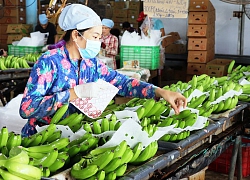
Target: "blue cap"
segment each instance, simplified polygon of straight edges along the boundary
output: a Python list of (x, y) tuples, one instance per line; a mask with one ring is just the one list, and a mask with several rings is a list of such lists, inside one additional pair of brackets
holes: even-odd
[(80, 30), (90, 28), (96, 26), (101, 26), (102, 24), (99, 16), (90, 8), (84, 5), (80, 4), (72, 4), (70, 5), (65, 7), (62, 11), (59, 17), (58, 22), (59, 26), (65, 31), (69, 30), (76, 29)]
[(103, 25), (109, 28), (113, 28), (114, 24), (113, 20), (109, 19), (103, 19), (102, 21), (102, 25)]
[(48, 23), (48, 19), (46, 15), (47, 14), (40, 14), (39, 16), (39, 20), (40, 24), (42, 24), (43, 25)]

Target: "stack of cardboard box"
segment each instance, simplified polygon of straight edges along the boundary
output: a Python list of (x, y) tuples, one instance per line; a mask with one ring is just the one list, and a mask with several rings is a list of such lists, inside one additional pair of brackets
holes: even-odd
[[(26, 10), (25, 1), (21, 0), (4, 0), (4, 2), (0, 4), (2, 4), (3, 16), (0, 16), (0, 27), (1, 25), (0, 32), (0, 48), (8, 49), (7, 48), (7, 38), (8, 40), (7, 32), (7, 28), (8, 24), (19, 23), (25, 24), (26, 22)], [(4, 7), (3, 5), (4, 3)]]
[(24, 37), (29, 37), (31, 32), (32, 32), (33, 28), (33, 26), (28, 24), (9, 24), (8, 23), (6, 32), (7, 34), (7, 44), (12, 44), (13, 41), (18, 41), (22, 39)]
[(138, 17), (142, 6), (141, 1), (110, 1), (111, 7), (112, 5), (113, 13), (112, 19), (114, 22), (114, 28), (116, 28), (120, 30), (121, 34), (123, 34), (122, 23), (126, 21), (128, 21), (131, 25), (131, 27), (133, 27), (137, 29), (138, 31), (139, 25), (137, 21), (136, 21)]
[(214, 44), (215, 46), (215, 10), (210, 0), (190, 0), (189, 5), (188, 28), (187, 34), (188, 38), (188, 50), (187, 69), (188, 79), (194, 75), (198, 75), (206, 73), (206, 63), (214, 59), (215, 49)]

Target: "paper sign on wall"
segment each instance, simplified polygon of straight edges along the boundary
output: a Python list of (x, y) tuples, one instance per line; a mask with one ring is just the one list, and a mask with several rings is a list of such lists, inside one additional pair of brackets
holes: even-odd
[(189, 1), (185, 0), (144, 0), (144, 14), (146, 14), (150, 17), (167, 18), (187, 18), (188, 14), (188, 11)]

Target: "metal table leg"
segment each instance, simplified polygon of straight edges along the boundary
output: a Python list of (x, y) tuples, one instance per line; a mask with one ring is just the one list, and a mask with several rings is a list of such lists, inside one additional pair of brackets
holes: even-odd
[[(239, 158), (238, 155), (238, 151), (240, 147), (241, 149), (241, 136), (237, 136), (235, 140), (234, 146), (231, 159), (230, 168), (229, 173), (228, 180), (232, 180), (234, 179), (234, 175), (235, 169), (237, 158)], [(240, 169), (242, 169), (241, 164), (238, 166), (238, 169), (241, 171)]]

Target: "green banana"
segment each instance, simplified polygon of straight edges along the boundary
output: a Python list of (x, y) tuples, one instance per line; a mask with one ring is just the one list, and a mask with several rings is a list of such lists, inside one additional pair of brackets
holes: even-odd
[(83, 128), (86, 132), (93, 133), (92, 128), (90, 124), (91, 123), (85, 122), (83, 122)]
[(128, 145), (127, 148), (122, 157), (121, 156), (121, 161), (120, 165), (126, 163), (130, 162), (131, 158), (132, 160), (134, 153), (133, 155), (133, 151)]
[(172, 123), (171, 124), (171, 125), (175, 125), (174, 128), (177, 128), (179, 125), (180, 120), (176, 119), (173, 119)]
[(59, 159), (57, 158), (55, 162), (51, 165), (49, 167), (50, 172), (54, 173), (55, 172), (62, 168), (65, 164), (65, 159)]
[(146, 108), (144, 106), (140, 106), (136, 111), (138, 118), (138, 119), (142, 119), (142, 118), (144, 115), (146, 111)]
[(98, 144), (99, 138), (92, 136), (90, 137), (81, 143), (80, 146), (81, 149), (80, 152), (85, 152), (92, 149), (93, 148)]
[(0, 156), (2, 154), (6, 156), (7, 158), (9, 155), (9, 151), (7, 147), (8, 146), (3, 146), (1, 150)]
[(130, 160), (129, 162), (133, 162), (138, 158), (140, 154), (143, 149), (142, 142), (138, 142), (133, 149), (133, 156)]
[(78, 124), (81, 124), (81, 122), (84, 118), (84, 115), (81, 113), (79, 113), (75, 118), (70, 121), (67, 125), (72, 129), (72, 127)]
[(43, 173), (42, 171), (43, 177), (49, 177), (51, 172), (50, 171), (49, 167), (43, 167)]
[(108, 118), (103, 118), (101, 122), (101, 131), (104, 132), (109, 131), (109, 122)]
[(179, 141), (183, 139), (184, 133), (185, 132), (179, 132), (181, 133), (177, 134), (177, 140)]
[(136, 102), (141, 98), (135, 97), (131, 99), (126, 103), (127, 108), (128, 107), (134, 107), (135, 102)]
[(76, 112), (72, 114), (71, 114), (67, 117), (61, 120), (56, 124), (61, 125), (65, 125), (65, 126), (69, 124), (69, 122), (70, 122), (78, 116), (78, 113)]
[(56, 140), (61, 138), (62, 131), (60, 130), (56, 131), (54, 131), (54, 133), (46, 139), (44, 143), (42, 144), (50, 143), (55, 142), (53, 141), (57, 141)]
[(194, 76), (192, 77), (190, 85), (191, 85), (193, 89), (196, 89), (198, 80), (196, 75), (192, 75)]
[(17, 176), (5, 170), (0, 168), (0, 177), (1, 177), (5, 180), (24, 180), (26, 179)]
[(108, 173), (112, 172), (122, 164), (121, 157), (117, 157), (113, 159), (102, 169), (106, 172), (104, 173)]
[(166, 118), (161, 122), (158, 124), (158, 127), (163, 127), (170, 126), (172, 123), (174, 119), (173, 117), (168, 117)]
[(225, 101), (225, 103), (222, 111), (228, 110), (230, 108), (232, 101), (232, 97), (228, 97)]
[(235, 63), (235, 60), (232, 60), (229, 65), (227, 71), (228, 74), (231, 74)]
[(7, 145), (8, 138), (9, 136), (9, 134), (8, 130), (6, 126), (5, 126), (1, 128), (0, 137), (0, 151), (2, 148), (3, 147)]
[(93, 133), (96, 134), (101, 134), (102, 133), (101, 126), (98, 121), (94, 121), (92, 124), (93, 129)]
[(81, 149), (81, 145), (79, 144), (75, 144), (77, 145), (70, 146), (68, 151), (67, 151), (70, 157), (74, 156), (79, 153)]
[(48, 153), (43, 158), (39, 159), (35, 159), (34, 162), (34, 166), (37, 166), (42, 165), (44, 167), (50, 167), (56, 160), (58, 156), (58, 150), (55, 148), (54, 150)]
[(31, 140), (31, 144), (30, 142), (29, 147), (34, 146), (39, 146), (37, 145), (41, 144), (42, 138), (43, 140), (43, 135), (42, 134), (38, 134), (33, 140), (32, 142)]
[(41, 144), (45, 143), (45, 140), (46, 142), (48, 138), (53, 135), (56, 130), (56, 125), (54, 124), (49, 124), (45, 130), (44, 129), (45, 133), (43, 135), (43, 139), (41, 140)]
[(203, 100), (204, 102), (207, 97), (206, 94), (204, 94), (196, 98), (195, 102), (189, 104), (188, 107), (192, 108), (196, 108), (201, 104), (203, 103)]
[(30, 155), (28, 156), (36, 159), (40, 159), (47, 155), (47, 153), (35, 152), (27, 152), (27, 154)]
[(172, 117), (178, 119), (182, 119), (187, 117), (191, 114), (191, 110), (190, 109), (186, 109), (182, 111), (177, 115), (176, 114), (172, 115)]
[(142, 151), (141, 152), (137, 159), (136, 159), (132, 162), (130, 163), (136, 164), (144, 162), (149, 159), (149, 158), (151, 154), (151, 148), (152, 144), (151, 143)]
[(35, 152), (48, 153), (52, 151), (53, 151), (53, 149), (57, 148), (58, 151), (66, 147), (69, 143), (69, 139), (67, 138), (63, 138), (59, 139), (55, 140), (57, 141), (52, 142), (49, 144), (44, 145), (36, 146), (25, 148), (23, 147), (24, 150), (30, 152)]
[(205, 117), (209, 117), (212, 113), (214, 110), (214, 105), (210, 105), (209, 107), (205, 109), (205, 111), (201, 114), (199, 115)]
[(148, 117), (149, 117), (156, 114), (157, 111), (163, 106), (165, 106), (160, 102), (155, 102), (153, 106), (150, 111), (145, 115)]
[(211, 88), (210, 91), (208, 100), (211, 102), (215, 101), (215, 95), (216, 93), (215, 88)]
[(69, 104), (63, 104), (56, 112), (53, 116), (50, 122), (52, 124), (57, 124), (61, 119), (68, 109)]
[(165, 141), (167, 142), (167, 140), (168, 142), (171, 136), (170, 134), (166, 134), (160, 138), (160, 140)]
[(116, 180), (116, 176), (117, 178), (116, 173), (117, 172), (109, 172), (111, 173), (107, 173), (105, 176), (105, 180)]
[(116, 169), (115, 172), (117, 177), (123, 176), (125, 173), (127, 169), (127, 163), (126, 163), (124, 164), (123, 164)]
[(122, 124), (122, 122), (121, 121), (117, 121), (115, 125), (114, 130), (117, 131)]
[(73, 146), (74, 145), (80, 144), (81, 143), (90, 137), (93, 137), (91, 136), (93, 135), (88, 132), (85, 133), (85, 134), (74, 140), (70, 142), (69, 141), (69, 145), (68, 143), (69, 147)]
[(189, 126), (193, 126), (194, 122), (195, 123), (197, 119), (197, 114), (196, 113), (192, 113), (189, 117), (185, 119), (185, 127)]
[(223, 90), (221, 86), (217, 88), (217, 91), (215, 95), (215, 100), (222, 96), (223, 94)]
[(225, 105), (225, 100), (223, 100), (219, 102), (218, 105), (217, 109), (212, 112), (217, 113), (218, 113), (222, 111)]
[(8, 140), (6, 146), (8, 149), (9, 150), (10, 150), (14, 147), (17, 146), (18, 140), (18, 138), (16, 134), (13, 135), (9, 137), (11, 138), (8, 138)]
[(122, 140), (124, 141), (121, 141), (119, 145), (118, 144), (114, 150), (114, 158), (118, 157), (122, 157), (126, 150), (128, 145), (127, 144), (126, 140)]
[(87, 167), (81, 168), (81, 165), (79, 163), (75, 163), (77, 164), (74, 164), (70, 171), (71, 176), (76, 179), (86, 179), (90, 177), (95, 175), (98, 171), (99, 169), (97, 165), (88, 165)]
[(40, 180), (41, 178), (41, 173), (40, 169), (34, 166), (17, 162), (13, 161), (3, 160), (1, 161), (0, 162), (0, 166), (6, 168), (8, 171), (10, 173), (21, 178), (29, 180)]
[(98, 169), (101, 170), (105, 168), (110, 162), (114, 157), (114, 152), (112, 151), (107, 151), (99, 155), (92, 158), (92, 162), (87, 166), (92, 165), (96, 165), (100, 168)]
[(169, 141), (173, 142), (177, 140), (177, 134), (171, 134), (170, 137)]
[(178, 123), (178, 128), (184, 129), (185, 127), (185, 125), (186, 121), (184, 120), (180, 120), (179, 125)]
[(20, 148), (18, 147), (16, 147), (12, 149), (9, 152), (9, 158), (6, 160), (11, 161), (13, 161), (18, 162), (24, 164), (28, 164), (29, 162), (29, 157), (27, 153)]

